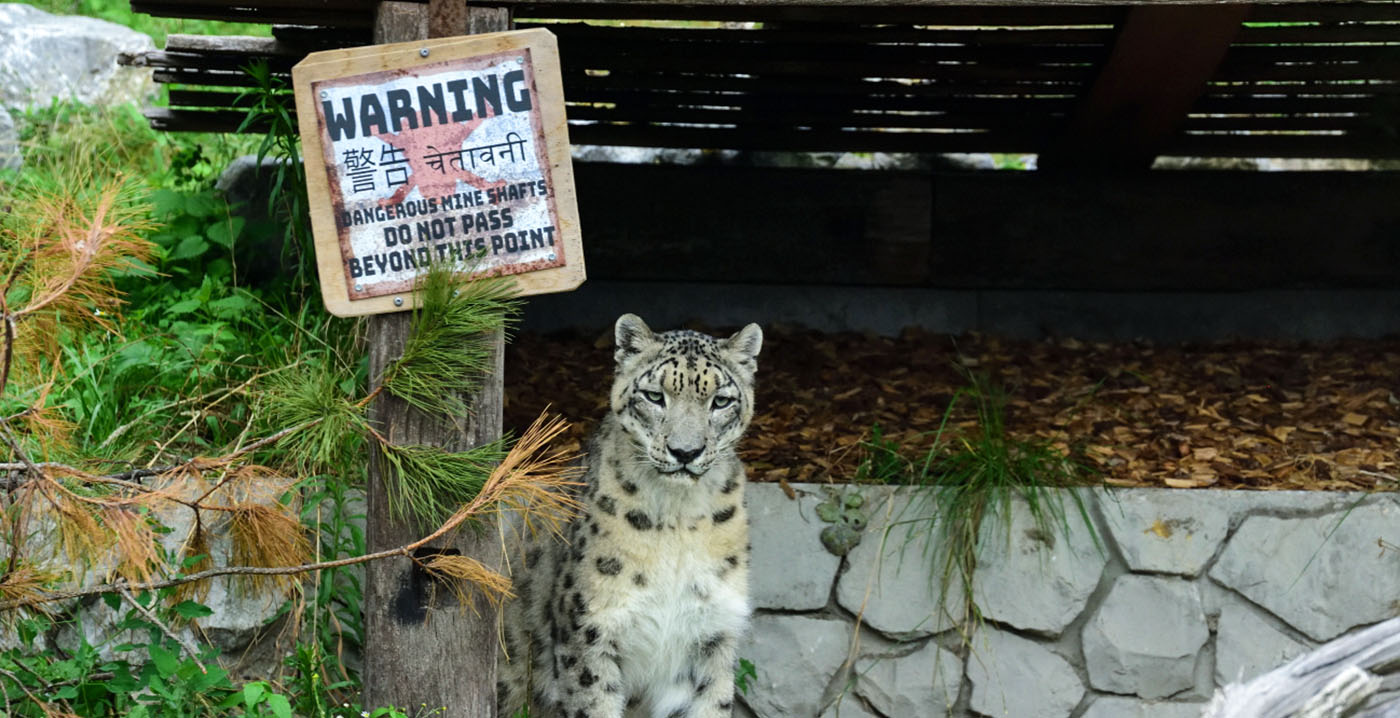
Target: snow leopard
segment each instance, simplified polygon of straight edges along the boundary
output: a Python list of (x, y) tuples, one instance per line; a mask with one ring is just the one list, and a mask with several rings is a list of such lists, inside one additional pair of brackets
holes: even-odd
[(688, 330), (654, 333), (640, 317), (626, 313), (615, 323), (615, 372), (609, 411), (589, 441), (584, 476), (577, 496), (583, 508), (558, 537), (539, 535), (526, 544), (512, 576), (516, 598), (505, 606), (498, 697), (501, 718), (517, 717), (527, 705), (530, 718), (717, 718), (733, 714), (735, 649), (749, 621), (748, 581), (749, 559), (748, 525), (743, 500), (746, 474), (735, 447), (754, 415), (754, 377), (764, 334), (755, 323), (724, 339)]

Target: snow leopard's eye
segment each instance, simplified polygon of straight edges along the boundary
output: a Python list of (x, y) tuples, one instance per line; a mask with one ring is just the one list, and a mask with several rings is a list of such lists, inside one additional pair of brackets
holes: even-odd
[(733, 404), (736, 400), (732, 397), (720, 396), (715, 396), (712, 402), (712, 408), (715, 410), (723, 409)]
[(644, 391), (640, 392), (647, 400), (659, 406), (665, 406), (665, 397), (661, 392), (651, 391)]

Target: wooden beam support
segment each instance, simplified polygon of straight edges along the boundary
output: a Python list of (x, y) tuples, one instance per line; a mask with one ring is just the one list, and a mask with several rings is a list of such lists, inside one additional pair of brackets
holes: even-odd
[(1109, 59), (1094, 81), (1083, 104), (1070, 121), (1064, 135), (1040, 157), (1039, 166), (1042, 170), (1073, 169), (1131, 170), (1149, 168), (1154, 158), (1173, 138), (1219, 66), (1249, 11), (1249, 5), (1201, 5), (1197, 6), (1135, 6), (1128, 12)]
[[(442, 708), (441, 715), (465, 718), (495, 717), (497, 631), (493, 611), (488, 605), (462, 606), (407, 560), (393, 559), (367, 565), (364, 601), (365, 633), (363, 704), (368, 709), (391, 705), (404, 707), (412, 716)], [(459, 451), (497, 439), (502, 431), (503, 335), (498, 332), (493, 339), (494, 366), (475, 397), (469, 397), (470, 414), (464, 417), (429, 417), (384, 393), (371, 406), (370, 419), (379, 432), (399, 444), (428, 444)], [(375, 42), (388, 43), (464, 34), (469, 27), (479, 32), (510, 29), (507, 10), (466, 8), (464, 0), (435, 0), (429, 5), (406, 2), (380, 2), (375, 24)], [(405, 544), (422, 537), (422, 528), (390, 519), (383, 464), (375, 451), (371, 453), (367, 499), (367, 550), (375, 551)], [(375, 315), (368, 320), (369, 374), (377, 386), (386, 367), (401, 355), (411, 332), (409, 312)], [(468, 532), (442, 545), (422, 549), (470, 556), (493, 568), (501, 568), (503, 558), (497, 537), (489, 530)]]

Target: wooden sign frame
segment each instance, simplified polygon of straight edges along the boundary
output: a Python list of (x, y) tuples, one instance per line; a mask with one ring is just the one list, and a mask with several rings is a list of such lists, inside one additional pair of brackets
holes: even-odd
[[(477, 266), (476, 276), (512, 274), (522, 295), (569, 291), (581, 285), (586, 277), (574, 187), (556, 39), (546, 29), (530, 29), (311, 53), (292, 70), (318, 269), (326, 308), (336, 316), (356, 316), (408, 310), (417, 305), (411, 281), (424, 263), (446, 261)], [(410, 113), (398, 99), (411, 97), (406, 91), (377, 104), (378, 116), (358, 123), (347, 93), (425, 78), (449, 78), (452, 71), (483, 72), (496, 68), (512, 70), (502, 76), (516, 88), (492, 104), (467, 100), (467, 84), (437, 82), (433, 87), (442, 98), (444, 84), (455, 93), (450, 122), (445, 120), (449, 107), (443, 99), (435, 128), (429, 107)], [(368, 163), (348, 188), (352, 158), (336, 155), (336, 141), (368, 140), (372, 127), (384, 143), (381, 153), (399, 164), (390, 170), (373, 164), (373, 154), (358, 149)], [(472, 174), (464, 185), (467, 162), (475, 169), (516, 161), (516, 151), (538, 168), (539, 182), (486, 181)], [(463, 148), (473, 133), (502, 116), (504, 103), (530, 123), (533, 137), (512, 133)], [(323, 101), (330, 103), (337, 140), (332, 139)], [(432, 131), (438, 145), (426, 145), (416, 138)], [(371, 196), (347, 201), (348, 189)], [(378, 195), (391, 186), (400, 187), (389, 199)], [(523, 213), (532, 219), (517, 226), (510, 224)], [(441, 190), (449, 182), (461, 191)], [(541, 212), (551, 230), (540, 223)]]

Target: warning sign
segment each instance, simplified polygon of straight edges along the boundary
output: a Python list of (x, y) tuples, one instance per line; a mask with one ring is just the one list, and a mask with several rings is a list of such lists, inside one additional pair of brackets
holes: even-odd
[(418, 273), (441, 262), (480, 275), (517, 275), (523, 294), (573, 290), (583, 281), (584, 273), (554, 37), (544, 29), (313, 53), (293, 69), (323, 296), (330, 312), (344, 316), (404, 310), (413, 307), (411, 290)]

